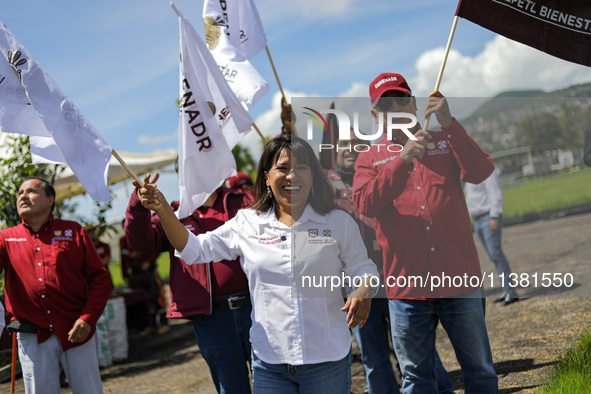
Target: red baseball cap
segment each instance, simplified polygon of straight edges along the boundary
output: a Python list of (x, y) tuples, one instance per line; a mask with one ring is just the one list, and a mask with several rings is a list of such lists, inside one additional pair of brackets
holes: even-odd
[(376, 105), (380, 97), (387, 91), (394, 90), (404, 92), (410, 92), (411, 90), (408, 84), (404, 78), (400, 74), (396, 73), (382, 73), (372, 81), (369, 87), (369, 94), (371, 101), (372, 105)]
[(252, 179), (246, 174), (238, 171), (237, 175), (229, 178), (227, 180), (228, 187), (233, 188), (239, 188), (244, 185), (248, 186), (252, 186), (253, 184)]

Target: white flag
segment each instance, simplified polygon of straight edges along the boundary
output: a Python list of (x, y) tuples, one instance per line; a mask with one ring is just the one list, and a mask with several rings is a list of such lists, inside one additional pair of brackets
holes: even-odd
[(226, 33), (234, 47), (238, 49), (245, 59), (250, 59), (266, 47), (267, 43), (262, 23), (257, 10), (252, 0), (226, 1), (228, 0), (204, 0), (204, 7), (203, 16), (212, 18), (219, 25), (223, 25), (227, 27)]
[[(208, 46), (216, 62), (237, 98), (248, 108), (252, 108), (257, 101), (269, 91), (269, 85), (247, 59), (245, 55), (241, 50), (240, 33), (232, 34), (227, 22), (228, 15), (223, 12), (219, 0), (214, 1), (205, 1), (203, 13), (205, 32)], [(267, 43), (263, 32), (263, 49)], [(254, 43), (255, 39), (243, 41), (245, 45), (250, 41)], [(237, 22), (234, 27), (239, 28)], [(234, 7), (235, 13), (239, 10)], [(223, 0), (224, 5), (229, 4)], [(232, 4), (243, 3), (239, 1)], [(245, 46), (246, 50), (251, 46)]]
[(26, 95), (25, 90), (20, 81), (18, 65), (25, 60), (19, 57), (15, 59), (16, 55), (11, 53), (11, 64), (5, 56), (0, 56), (0, 131), (10, 133), (28, 134), (48, 137), (50, 135), (45, 126), (31, 105)]
[(26, 134), (30, 136), (30, 144), (33, 164), (42, 163), (58, 164), (66, 162), (53, 139), (39, 116), (32, 106), (20, 81), (19, 65), (23, 65), (26, 60), (21, 57), (21, 53), (14, 53), (10, 52), (11, 64), (5, 56), (0, 56), (0, 132)]
[(170, 3), (179, 17), (181, 58), (180, 69), (180, 92), (179, 157), (179, 174), (180, 202), (178, 217), (186, 217), (205, 202), (208, 196), (212, 193), (229, 177), (236, 174), (236, 164), (231, 150), (250, 129), (253, 122), (226, 82), (205, 44), (186, 18), (184, 18), (176, 6)]
[[(108, 165), (112, 150), (108, 143), (88, 121), (75, 105), (61, 90), (53, 80), (12, 34), (4, 24), (0, 22), (0, 49), (1, 57), (8, 61), (28, 100), (22, 111), (6, 116), (7, 124), (0, 126), (0, 130), (30, 135), (33, 155), (36, 162), (65, 162), (73, 171), (90, 196), (95, 200), (108, 201), (113, 199), (107, 187)], [(22, 98), (22, 93), (12, 79), (11, 85), (16, 87), (15, 94), (9, 96)], [(0, 102), (6, 99), (5, 95), (0, 95)], [(36, 127), (28, 128), (31, 124)]]

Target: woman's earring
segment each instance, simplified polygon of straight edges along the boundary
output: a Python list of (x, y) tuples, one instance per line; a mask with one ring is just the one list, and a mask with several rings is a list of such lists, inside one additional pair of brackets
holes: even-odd
[(270, 187), (268, 185), (267, 188), (267, 195), (268, 197), (272, 197), (272, 191)]

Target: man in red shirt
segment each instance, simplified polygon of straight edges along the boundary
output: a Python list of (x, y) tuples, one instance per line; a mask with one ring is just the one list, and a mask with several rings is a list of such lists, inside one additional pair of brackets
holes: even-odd
[[(439, 321), (448, 333), (464, 375), (466, 392), (498, 393), (498, 382), (492, 363), (492, 357), (484, 319), (484, 302), (482, 291), (482, 275), (463, 193), (461, 181), (479, 183), (488, 177), (494, 169), (492, 161), (451, 115), (447, 101), (438, 91), (431, 93), (425, 112), (426, 117), (434, 113), (441, 127), (440, 132), (426, 132), (417, 122), (408, 123), (417, 112), (416, 101), (406, 81), (400, 74), (383, 73), (372, 82), (369, 90), (374, 120), (383, 127), (384, 137), (366, 152), (361, 152), (356, 162), (353, 186), (353, 201), (362, 214), (376, 218), (376, 232), (379, 245), (383, 248), (385, 282), (391, 318), (393, 343), (404, 376), (403, 392), (436, 392), (435, 369), (435, 329)], [(395, 125), (410, 124), (407, 128), (394, 129), (388, 141), (388, 122)]]
[[(171, 303), (167, 318), (192, 318), (196, 340), (203, 357), (209, 366), (213, 382), (218, 392), (236, 394), (251, 392), (249, 370), (251, 350), (249, 338), (251, 306), (247, 280), (238, 260), (188, 265), (175, 256), (175, 251), (168, 239), (157, 215), (151, 216), (151, 212), (142, 205), (135, 190), (131, 196), (126, 212), (125, 231), (131, 247), (146, 253), (158, 253), (170, 251), (170, 271), (169, 282)], [(188, 217), (180, 219), (187, 229), (196, 234), (204, 233), (215, 229), (236, 215), (237, 211), (250, 206), (253, 200), (250, 191), (220, 187), (208, 199), (202, 206), (198, 208)]]
[(97, 253), (87, 232), (76, 222), (55, 219), (52, 214), (55, 200), (55, 190), (45, 179), (33, 177), (24, 181), (19, 188), (17, 199), (17, 210), (23, 222), (0, 232), (0, 269), (5, 271), (5, 290), (7, 311), (18, 324), (19, 357), (22, 367), (26, 393), (60, 393), (60, 371), (63, 367), (73, 393), (102, 393), (102, 385), (99, 372), (95, 337), (96, 323), (104, 309), (111, 292), (110, 278)]

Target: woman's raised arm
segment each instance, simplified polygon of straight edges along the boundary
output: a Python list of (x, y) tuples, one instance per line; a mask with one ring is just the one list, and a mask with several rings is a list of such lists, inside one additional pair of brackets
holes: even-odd
[(175, 249), (180, 252), (185, 248), (189, 237), (189, 232), (178, 219), (162, 193), (156, 188), (156, 182), (160, 176), (157, 171), (150, 181), (150, 173), (146, 174), (143, 187), (140, 187), (136, 181), (132, 182), (137, 189), (137, 192), (143, 206), (155, 212), (158, 216), (169, 240)]

